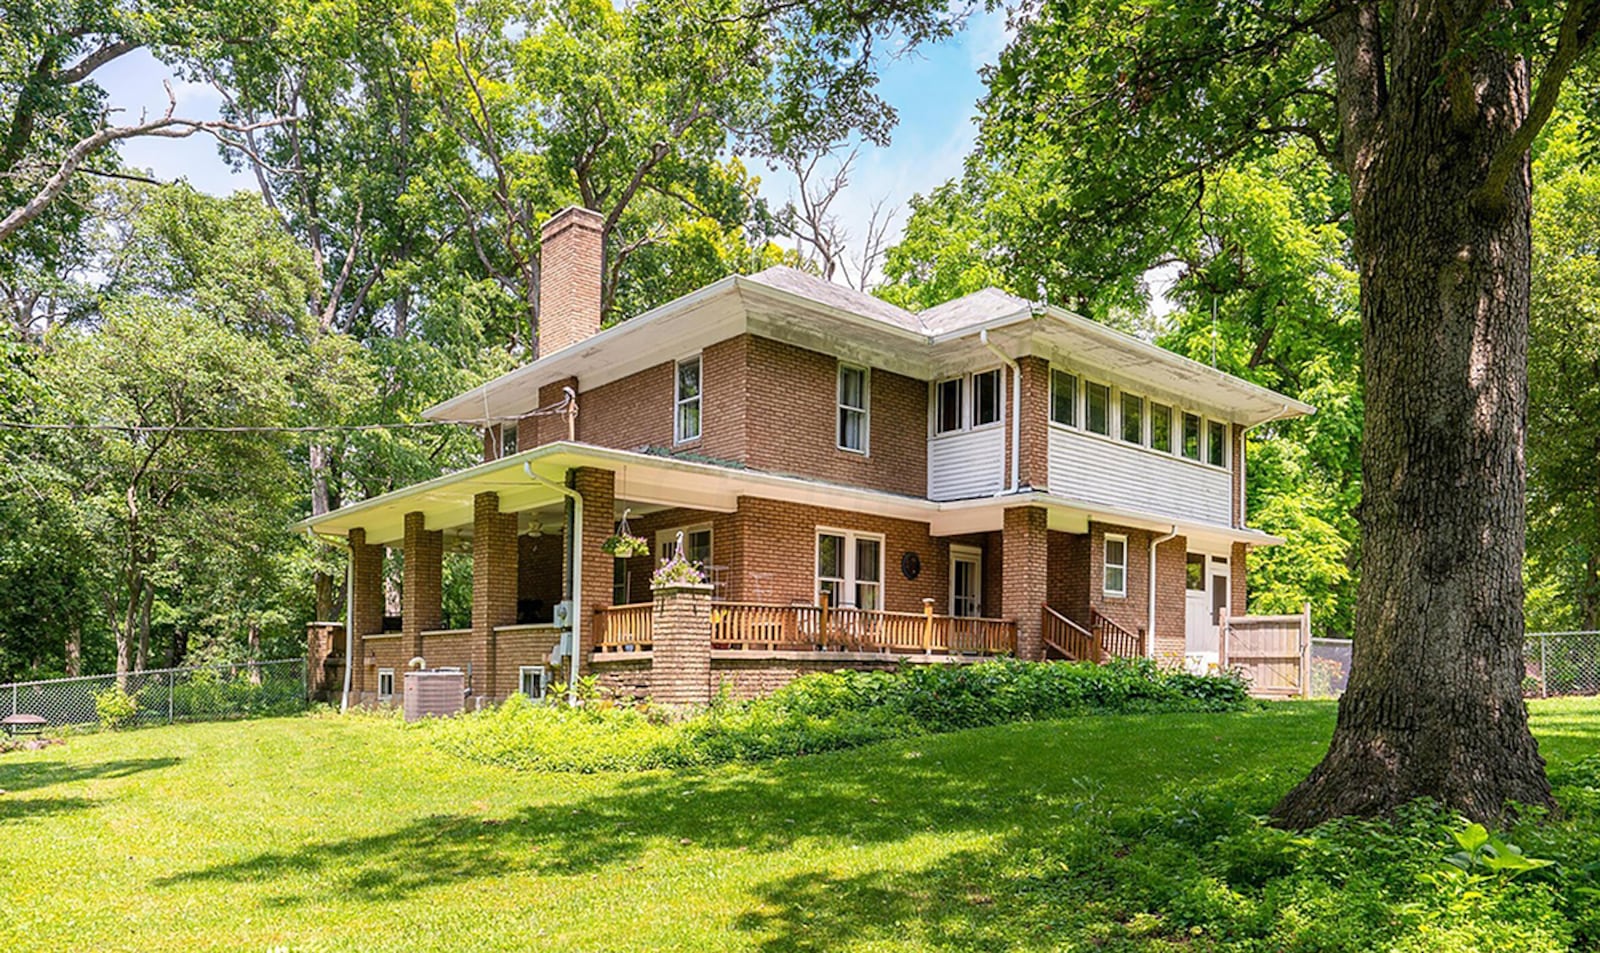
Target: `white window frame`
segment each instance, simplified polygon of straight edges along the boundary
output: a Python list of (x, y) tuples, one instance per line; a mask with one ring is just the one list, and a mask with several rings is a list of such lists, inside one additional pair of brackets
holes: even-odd
[[(1148, 407), (1150, 402), (1144, 395), (1128, 392), (1118, 389), (1116, 397), (1117, 417), (1115, 438), (1124, 445), (1146, 447), (1149, 442), (1149, 418)], [(1125, 402), (1131, 399), (1139, 403), (1139, 434), (1137, 440), (1128, 440), (1125, 432), (1126, 412)]]
[(672, 555), (665, 548), (676, 543), (677, 533), (682, 532), (685, 538), (685, 550), (689, 548), (689, 538), (692, 534), (703, 531), (708, 535), (707, 558), (702, 568), (709, 569), (714, 560), (715, 546), (715, 535), (711, 521), (659, 530), (655, 535), (655, 549), (657, 563), (663, 562)]
[[(1159, 454), (1175, 455), (1175, 448), (1179, 440), (1178, 428), (1173, 425), (1179, 411), (1175, 405), (1152, 399), (1146, 399), (1146, 416), (1147, 448)], [(1167, 440), (1169, 445), (1163, 450), (1154, 445), (1156, 407), (1164, 408), (1168, 422)]]
[[(1127, 596), (1129, 552), (1126, 534), (1105, 533), (1102, 542), (1102, 586), (1103, 594), (1108, 597), (1123, 598)], [(1113, 541), (1121, 544), (1122, 555), (1120, 564), (1112, 562), (1110, 558), (1110, 545)], [(1120, 589), (1113, 589), (1110, 582), (1110, 571), (1114, 567), (1120, 569), (1121, 577)]]
[[(838, 365), (836, 384), (837, 415), (836, 420), (836, 447), (841, 450), (866, 456), (870, 455), (871, 383), (871, 368), (842, 361)], [(844, 400), (844, 378), (847, 370), (862, 374), (861, 407), (854, 407), (846, 404)], [(847, 446), (844, 442), (844, 418), (847, 413), (861, 415), (861, 444), (860, 448)]]
[[(975, 431), (1003, 425), (1005, 421), (1006, 404), (1005, 391), (1005, 376), (1002, 367), (994, 367), (975, 371), (968, 375), (967, 391), (970, 395), (967, 424), (969, 429)], [(995, 419), (981, 423), (977, 420), (979, 409), (977, 378), (994, 374)]]
[[(968, 405), (969, 374), (937, 379), (933, 385), (933, 397), (930, 403), (932, 414), (932, 435), (939, 436), (962, 432), (968, 429)], [(943, 418), (941, 402), (944, 384), (956, 383), (956, 400), (957, 404), (955, 416), (956, 423), (954, 427), (941, 429)]]
[[(1081, 422), (1081, 429), (1086, 433), (1101, 437), (1117, 440), (1116, 425), (1117, 391), (1111, 384), (1098, 380), (1084, 378), (1081, 386), (1082, 408), (1079, 414)], [(1090, 425), (1090, 416), (1089, 395), (1091, 386), (1104, 388), (1106, 395), (1106, 432), (1095, 431)]]
[[(850, 530), (835, 527), (817, 526), (814, 535), (814, 598), (820, 601), (824, 581), (837, 582), (843, 595), (848, 595), (852, 601), (831, 604), (853, 606), (857, 588), (862, 584), (857, 565), (857, 540), (872, 540), (878, 543), (878, 573), (876, 582), (867, 581), (867, 585), (876, 585), (878, 589), (878, 611), (883, 610), (886, 604), (886, 538), (883, 534)], [(820, 572), (821, 540), (824, 535), (842, 537), (844, 541), (842, 576), (834, 577), (823, 577)]]
[[(697, 353), (675, 361), (673, 365), (673, 375), (674, 398), (673, 412), (674, 444), (680, 444), (699, 440), (703, 432), (704, 418), (703, 396), (704, 388), (704, 375), (703, 354)], [(691, 397), (684, 397), (681, 390), (682, 380), (682, 368), (691, 362), (697, 366), (697, 392)], [(683, 409), (692, 403), (696, 410), (696, 431), (692, 434), (684, 434)]]
[[(543, 699), (546, 689), (547, 670), (542, 666), (520, 666), (518, 674), (518, 693), (535, 701)], [(531, 674), (537, 677), (538, 693), (534, 694), (527, 693), (525, 679)]]
[[(391, 668), (379, 668), (377, 674), (377, 697), (380, 702), (389, 701), (394, 697), (395, 677), (395, 670)], [(383, 691), (383, 684), (387, 677), (389, 684), (388, 694)]]
[[(1211, 467), (1225, 470), (1229, 468), (1229, 445), (1231, 434), (1229, 424), (1225, 421), (1207, 417), (1203, 421), (1204, 444), (1202, 462)], [(1211, 463), (1212, 430), (1213, 426), (1219, 427), (1222, 434), (1220, 463)]]
[[(1178, 409), (1176, 413), (1178, 425), (1174, 443), (1174, 451), (1176, 455), (1183, 459), (1199, 464), (1205, 464), (1205, 449), (1206, 429), (1204, 416), (1185, 409)], [(1186, 429), (1188, 417), (1193, 417), (1198, 421), (1197, 452), (1196, 457), (1189, 457), (1185, 451)]]
[(961, 617), (957, 604), (956, 581), (956, 566), (958, 562), (966, 561), (975, 564), (974, 579), (977, 591), (973, 598), (974, 610), (970, 617), (981, 617), (983, 609), (982, 603), (983, 591), (983, 550), (978, 547), (956, 544), (951, 544), (949, 556), (949, 591), (948, 596), (949, 614), (954, 617)]
[[(1048, 416), (1049, 421), (1054, 424), (1076, 430), (1081, 429), (1079, 425), (1082, 387), (1081, 376), (1075, 372), (1053, 366), (1050, 369), (1050, 406)], [(1064, 376), (1071, 381), (1071, 418), (1068, 422), (1055, 419), (1055, 409), (1057, 389), (1056, 382), (1057, 375)]]

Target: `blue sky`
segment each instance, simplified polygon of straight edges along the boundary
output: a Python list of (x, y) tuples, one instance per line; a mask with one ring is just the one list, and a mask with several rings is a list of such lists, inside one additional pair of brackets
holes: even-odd
[[(978, 69), (996, 60), (1007, 39), (1004, 11), (979, 11), (972, 16), (965, 31), (953, 39), (887, 63), (881, 73), (880, 93), (899, 111), (900, 121), (891, 144), (883, 149), (863, 147), (854, 166), (850, 186), (834, 207), (851, 238), (861, 238), (873, 203), (886, 198), (886, 207), (899, 206), (891, 233), (897, 235), (906, 215), (906, 201), (958, 174), (973, 140), (976, 103), (983, 91)], [(178, 104), (178, 115), (200, 119), (217, 117), (218, 94), (207, 86), (182, 82), (150, 55), (142, 52), (119, 59), (104, 70), (101, 78), (112, 106), (126, 111), (117, 118), (124, 122), (146, 111), (156, 115), (167, 108), (163, 80), (171, 82)], [(147, 169), (162, 181), (184, 179), (198, 189), (219, 195), (255, 187), (253, 176), (232, 172), (218, 155), (213, 139), (197, 134), (185, 140), (142, 139), (125, 142), (121, 153), (130, 164)], [(762, 178), (762, 193), (776, 208), (792, 197), (795, 186), (790, 175), (755, 165), (751, 169)]]

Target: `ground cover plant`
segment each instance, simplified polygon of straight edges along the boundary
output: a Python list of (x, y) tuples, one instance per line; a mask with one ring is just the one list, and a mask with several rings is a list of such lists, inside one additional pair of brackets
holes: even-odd
[(438, 747), (474, 761), (528, 770), (566, 771), (641, 770), (757, 761), (857, 747), (880, 741), (1023, 721), (1098, 713), (1236, 711), (1251, 706), (1243, 680), (1232, 677), (1202, 677), (1160, 668), (1148, 660), (1118, 660), (1104, 666), (1081, 663), (1034, 664), (1001, 660), (966, 666), (910, 665), (897, 672), (845, 671), (807, 675), (765, 698), (735, 704), (725, 694), (708, 708), (686, 712), (593, 702), (572, 709), (561, 704), (558, 691), (544, 705), (518, 697), (496, 708), (462, 717), (428, 722), (421, 727)]
[(1600, 782), (1592, 756), (1600, 749), (1600, 699), (1533, 702), (1533, 723), (1566, 816), (1546, 824), (1527, 823), (1495, 836), (1552, 865), (1514, 875), (1452, 865), (1465, 824), (1419, 805), (1391, 824), (1342, 823), (1299, 836), (1266, 828), (1257, 818), (1323, 753), (1335, 714), (1331, 703), (1278, 703), (1244, 712), (1095, 715), (1004, 724), (754, 764), (590, 774), (505, 769), (445, 753), (392, 717), (331, 715), (201, 724), (75, 737), (45, 750), (0, 754), (0, 950), (14, 950), (602, 950), (867, 951), (960, 950), (1534, 951), (1596, 949), (1593, 867), (1600, 859)]

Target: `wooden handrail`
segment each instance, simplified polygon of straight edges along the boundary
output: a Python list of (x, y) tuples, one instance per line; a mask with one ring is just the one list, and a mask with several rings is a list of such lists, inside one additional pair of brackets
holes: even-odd
[(741, 649), (839, 650), (891, 654), (967, 654), (994, 655), (1015, 653), (1016, 643), (1015, 622), (1008, 620), (935, 615), (927, 603), (922, 613), (917, 613), (830, 606), (825, 598), (816, 605), (778, 605), (715, 601), (711, 607), (713, 647)]
[(641, 651), (652, 647), (653, 603), (637, 603), (626, 605), (616, 605), (602, 608), (596, 611), (596, 640), (595, 651), (600, 653), (632, 651)]
[(1106, 655), (1125, 658), (1135, 658), (1144, 655), (1143, 639), (1102, 615), (1098, 611), (1091, 609), (1091, 628), (1103, 655), (1101, 661)]
[(1103, 651), (1098, 638), (1091, 632), (1049, 606), (1042, 607), (1044, 640), (1073, 660), (1100, 663), (1103, 659)]

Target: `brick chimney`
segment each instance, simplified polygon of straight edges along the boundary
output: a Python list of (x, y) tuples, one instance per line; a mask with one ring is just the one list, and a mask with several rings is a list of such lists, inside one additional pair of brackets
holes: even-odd
[(565, 208), (546, 221), (541, 229), (538, 356), (547, 356), (586, 339), (599, 331), (602, 317), (601, 292), (604, 261), (603, 230), (604, 218), (597, 212), (574, 206)]

